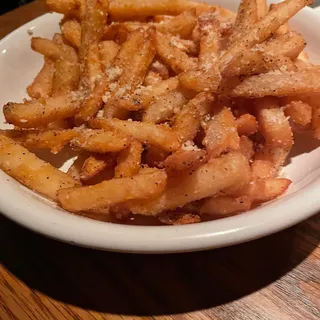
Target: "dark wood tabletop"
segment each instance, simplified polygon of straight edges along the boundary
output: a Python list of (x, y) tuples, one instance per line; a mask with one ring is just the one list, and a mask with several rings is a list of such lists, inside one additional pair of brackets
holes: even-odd
[[(308, 220), (280, 233), (241, 245), (205, 252), (171, 255), (137, 255), (102, 252), (76, 247), (58, 242), (33, 233), (0, 216), (0, 320), (19, 319), (45, 320), (58, 319), (106, 319), (110, 320), (123, 319), (178, 319), (203, 320), (208, 319), (227, 320), (315, 320), (320, 318), (320, 214)], [(0, 37), (4, 36), (22, 24), (42, 14), (45, 10), (41, 3), (32, 3), (0, 17)]]

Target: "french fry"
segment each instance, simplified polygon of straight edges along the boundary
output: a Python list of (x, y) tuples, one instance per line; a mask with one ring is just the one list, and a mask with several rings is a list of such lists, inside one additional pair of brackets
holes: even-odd
[[(155, 58), (150, 67), (150, 71), (151, 70), (159, 74), (162, 78), (164, 80), (168, 79), (170, 77), (169, 72), (170, 72), (167, 66), (163, 63), (157, 59)], [(175, 79), (176, 82), (178, 80), (175, 78), (171, 78), (172, 80)], [(181, 42), (181, 39), (180, 40)]]
[(212, 158), (218, 157), (224, 152), (230, 150), (239, 150), (240, 146), (239, 144), (240, 142), (239, 136), (237, 130), (237, 125), (234, 117), (232, 113), (228, 108), (224, 108), (209, 121), (208, 126), (205, 137), (203, 141), (203, 145), (205, 145), (209, 155)]
[(280, 97), (289, 95), (309, 93), (320, 93), (320, 84), (318, 80), (320, 75), (320, 68), (311, 68), (298, 72), (276, 71), (254, 76), (245, 79), (238, 85), (227, 93), (235, 97), (258, 98), (270, 95)]
[(54, 63), (52, 60), (45, 58), (44, 60), (44, 64), (41, 70), (30, 85), (27, 88), (28, 95), (32, 98), (37, 99), (42, 98), (46, 98), (51, 95), (52, 91), (53, 82), (53, 78), (55, 70)]
[(164, 212), (157, 215), (158, 220), (164, 224), (171, 225), (181, 225), (197, 223), (201, 222), (200, 216), (191, 213), (173, 212)]
[(231, 42), (236, 38), (238, 34), (243, 33), (251, 29), (253, 25), (257, 22), (258, 18), (258, 12), (257, 1), (255, 0), (242, 0), (238, 8), (238, 12), (236, 18), (232, 31), (232, 34), (228, 40)]
[(277, 173), (277, 169), (274, 164), (270, 161), (266, 160), (254, 160), (251, 165), (252, 173), (255, 178), (261, 178), (259, 179), (270, 178), (275, 177), (275, 176)]
[(144, 0), (140, 1), (130, 0), (113, 0), (110, 4), (110, 12), (112, 19), (117, 20), (121, 20), (132, 19), (136, 17), (145, 17), (159, 15), (175, 15), (179, 14), (184, 11), (190, 8), (189, 1), (181, 0)]
[(67, 20), (61, 25), (61, 29), (63, 37), (75, 48), (79, 48), (81, 45), (81, 26), (79, 22), (75, 19), (69, 19), (71, 20)]
[(278, 70), (285, 71), (296, 71), (297, 68), (290, 58), (283, 56), (279, 55), (276, 57), (265, 53), (260, 51), (250, 52), (250, 63), (247, 59), (247, 56), (240, 55), (230, 62), (227, 67), (223, 71), (221, 76), (229, 78), (240, 76), (247, 76), (256, 74), (260, 74)]
[(199, 61), (199, 65), (200, 69), (208, 70), (212, 68), (217, 61), (218, 57), (218, 52), (220, 48), (221, 37), (220, 30), (220, 24), (218, 20), (212, 12), (206, 12), (200, 16), (198, 20), (200, 35), (200, 44)]
[(170, 35), (165, 35), (157, 31), (156, 36), (156, 46), (157, 54), (171, 67), (174, 72), (178, 74), (181, 72), (194, 69), (197, 67), (197, 63), (193, 60), (184, 52), (178, 48), (170, 44)]
[[(188, 54), (193, 55), (197, 55), (199, 50), (198, 47), (198, 46), (194, 41), (186, 39), (182, 39), (176, 36), (172, 36), (170, 42), (170, 44), (174, 47), (175, 47)], [(165, 77), (164, 79), (166, 79)]]
[(174, 131), (178, 133), (181, 142), (185, 142), (194, 139), (197, 133), (200, 128), (201, 118), (208, 114), (214, 101), (214, 97), (209, 93), (199, 93), (194, 99), (190, 100), (182, 110), (177, 114), (175, 122), (173, 127)]
[(102, 41), (99, 43), (100, 55), (102, 70), (105, 71), (112, 66), (113, 62), (117, 55), (120, 48), (120, 46), (115, 42), (111, 40), (112, 41)]
[(79, 108), (79, 104), (75, 101), (73, 99), (71, 95), (62, 95), (60, 96), (50, 97), (46, 99), (35, 101), (37, 100), (28, 101), (21, 103), (13, 103), (11, 102), (4, 106), (3, 111), (7, 122), (23, 128), (34, 128), (41, 127), (57, 120), (64, 119), (74, 116)]
[(64, 209), (72, 212), (76, 212), (99, 208), (105, 208), (111, 205), (134, 199), (145, 199), (156, 196), (163, 191), (166, 185), (167, 176), (165, 172), (158, 169), (157, 171), (150, 173), (139, 174), (132, 177), (115, 179), (104, 181), (96, 185), (92, 186), (73, 188), (69, 188), (63, 189), (58, 192), (58, 199)]
[(167, 127), (163, 125), (157, 125), (153, 124), (134, 121), (127, 121), (115, 119), (93, 119), (88, 122), (90, 127), (95, 128), (102, 128), (106, 130), (115, 129), (113, 130), (118, 130), (125, 134), (125, 135), (130, 136), (140, 141), (140, 142), (149, 144), (162, 149), (166, 151), (174, 151), (178, 149), (180, 145), (180, 142), (177, 134), (172, 129)]
[(259, 128), (266, 141), (267, 145), (275, 147), (287, 148), (289, 149), (293, 146), (292, 130), (288, 120), (284, 113), (283, 109), (280, 107), (279, 100), (275, 98), (268, 97), (263, 99), (257, 100), (256, 104), (257, 108), (257, 119), (259, 124)]
[(86, 65), (87, 75), (88, 79), (88, 83), (91, 93), (94, 89), (96, 84), (96, 81), (101, 79), (103, 75), (102, 70), (102, 68), (100, 58), (100, 54), (99, 47), (97, 43), (94, 43), (89, 46), (85, 63)]
[(77, 0), (45, 0), (47, 6), (50, 11), (54, 11), (63, 14), (68, 15), (77, 14), (74, 12), (78, 9), (77, 8), (79, 5)]
[(312, 117), (312, 107), (308, 104), (302, 101), (291, 101), (286, 105), (284, 107), (284, 112), (287, 117), (290, 117), (290, 120), (294, 123), (302, 126), (306, 126), (311, 123)]
[(115, 178), (121, 178), (130, 177), (135, 175), (139, 173), (140, 169), (141, 161), (141, 156), (143, 149), (142, 145), (140, 142), (136, 141), (132, 141), (132, 142), (128, 148), (120, 152), (117, 159), (117, 164), (115, 168)]
[(100, 153), (117, 152), (122, 150), (128, 147), (130, 140), (120, 132), (114, 131), (116, 130), (111, 130), (107, 131), (103, 130), (81, 129), (76, 137), (71, 140), (71, 146), (78, 147), (84, 150), (95, 153)]
[(187, 150), (181, 149), (172, 154), (173, 155), (168, 156), (164, 162), (164, 165), (167, 171), (181, 171), (190, 169), (194, 169), (205, 163), (207, 160), (207, 154), (206, 150), (204, 150), (193, 148), (196, 150)]
[(168, 180), (167, 188), (158, 196), (151, 199), (140, 201), (132, 201), (128, 203), (128, 207), (134, 214), (151, 215), (156, 215), (162, 211), (173, 210), (190, 202), (194, 201), (215, 195), (220, 191), (226, 189), (231, 186), (239, 184), (239, 187), (248, 181), (250, 174), (250, 170), (248, 162), (243, 155), (236, 153), (230, 153), (220, 158), (214, 159), (210, 162), (201, 166), (195, 170), (183, 172), (177, 177)]
[(169, 15), (157, 15), (153, 16), (153, 22), (157, 23), (166, 22), (170, 21), (170, 20), (174, 19), (175, 16)]
[(144, 162), (145, 163), (150, 167), (152, 167), (163, 168), (165, 159), (169, 156), (170, 153), (159, 148), (152, 146), (148, 146), (143, 158)]
[(228, 196), (219, 196), (217, 197), (213, 197), (206, 199), (200, 209), (201, 214), (217, 215), (221, 216), (228, 215), (243, 212), (250, 210), (252, 202), (250, 198), (247, 196), (234, 197)]
[(114, 158), (109, 154), (103, 154), (105, 155), (97, 154), (91, 154), (90, 156), (86, 158), (81, 167), (79, 175), (81, 180), (86, 182), (87, 181), (95, 177), (108, 167), (112, 167), (114, 164)]
[(246, 136), (241, 136), (239, 142), (239, 151), (249, 160), (251, 160), (254, 155), (254, 151), (253, 142)]
[(255, 153), (254, 160), (261, 160), (268, 161), (273, 165), (276, 172), (278, 171), (285, 162), (290, 150), (290, 148), (275, 147), (266, 145)]
[(268, 8), (267, 5), (266, 0), (256, 0), (257, 6), (257, 16), (258, 20), (259, 20), (264, 17), (267, 12), (268, 12)]
[(77, 157), (69, 168), (67, 172), (67, 174), (71, 176), (73, 179), (81, 184), (81, 178), (80, 173), (81, 175), (81, 169), (85, 161), (89, 156), (89, 154), (85, 152), (81, 152)]
[(55, 34), (53, 39), (53, 43), (59, 48), (60, 52), (60, 58), (55, 61), (55, 71), (53, 79), (53, 95), (58, 95), (62, 94), (67, 93), (76, 89), (79, 83), (80, 71), (78, 63), (78, 57), (76, 51), (70, 46), (64, 43), (63, 38), (60, 34)]
[(73, 178), (57, 169), (50, 164), (45, 162), (10, 138), (0, 135), (0, 168), (9, 175), (27, 187), (53, 200), (57, 200), (57, 191), (62, 188), (75, 187), (78, 183)]
[(255, 202), (263, 202), (272, 200), (283, 194), (289, 187), (291, 183), (290, 179), (282, 178), (266, 178), (264, 179), (257, 179), (248, 184), (244, 189), (240, 191), (240, 193), (249, 197)]
[(248, 113), (245, 113), (235, 120), (236, 122), (237, 130), (239, 135), (242, 136), (242, 135), (249, 136), (257, 132), (258, 130), (258, 124), (255, 117), (252, 115)]
[(61, 55), (61, 52), (58, 46), (52, 41), (51, 40), (39, 37), (33, 37), (31, 40), (31, 49), (45, 56), (46, 58), (54, 60), (60, 59)]
[(180, 111), (183, 106), (187, 103), (187, 100), (182, 93), (178, 90), (173, 90), (167, 94), (160, 96), (159, 99), (149, 105), (149, 106), (146, 110), (143, 115), (142, 121), (152, 123), (160, 123), (165, 121), (171, 118)]
[(162, 23), (156, 24), (156, 29), (160, 32), (165, 34), (169, 33), (170, 34), (177, 35), (184, 39), (188, 39), (191, 35), (194, 28), (196, 24), (196, 13), (194, 9), (190, 9), (181, 13), (181, 14), (173, 18), (168, 21)]

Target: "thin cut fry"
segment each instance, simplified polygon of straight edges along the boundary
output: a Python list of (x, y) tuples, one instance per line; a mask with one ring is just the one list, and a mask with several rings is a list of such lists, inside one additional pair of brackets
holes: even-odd
[(178, 136), (172, 129), (162, 125), (157, 125), (153, 124), (134, 121), (127, 121), (115, 119), (93, 119), (89, 121), (89, 126), (95, 128), (102, 128), (106, 130), (114, 129), (119, 130), (126, 135), (131, 136), (136, 139), (143, 143), (146, 143), (160, 148), (167, 151), (174, 151), (178, 149), (180, 145), (180, 140), (179, 142)]
[(264, 17), (267, 12), (268, 12), (268, 7), (266, 1), (267, 0), (256, 0), (257, 6), (257, 16), (258, 20), (259, 20)]
[(254, 151), (253, 142), (246, 136), (242, 136), (240, 137), (239, 146), (239, 151), (249, 160), (251, 160), (254, 155)]
[(270, 161), (266, 160), (254, 160), (251, 165), (252, 173), (255, 178), (259, 178), (263, 179), (266, 178), (270, 178), (275, 177), (275, 176), (277, 173), (277, 169), (274, 164)]
[(270, 95), (279, 97), (289, 95), (308, 93), (320, 93), (320, 81), (319, 83), (320, 71), (318, 67), (297, 72), (274, 71), (244, 79), (239, 85), (229, 91), (228, 94), (235, 97), (257, 98)]
[(54, 60), (59, 59), (61, 56), (61, 52), (59, 48), (55, 43), (48, 39), (37, 37), (33, 37), (31, 40), (31, 48), (35, 51), (45, 56), (46, 58)]
[(0, 168), (9, 175), (27, 187), (53, 200), (57, 200), (57, 191), (62, 188), (67, 188), (76, 186), (78, 183), (71, 177), (55, 168), (50, 164), (40, 159), (35, 155), (11, 139), (0, 134)]
[(127, 204), (129, 208), (134, 214), (151, 215), (155, 215), (163, 211), (172, 210), (183, 206), (189, 202), (212, 196), (227, 188), (238, 184), (240, 188), (243, 183), (247, 183), (250, 175), (250, 170), (248, 162), (243, 155), (236, 153), (230, 153), (222, 157), (215, 159), (208, 163), (201, 166), (195, 170), (184, 172), (174, 179), (169, 178), (167, 187), (162, 194), (154, 198), (142, 201), (133, 201)]
[(290, 120), (296, 124), (303, 126), (306, 126), (311, 123), (312, 117), (312, 107), (308, 104), (302, 101), (291, 101), (286, 105), (284, 107), (284, 112), (287, 117), (290, 117)]
[(141, 143), (137, 141), (133, 141), (128, 148), (124, 150), (119, 153), (117, 161), (117, 165), (115, 168), (115, 178), (119, 178), (130, 177), (135, 175), (139, 173), (140, 169), (141, 161), (141, 156), (143, 149), (143, 148)]
[(113, 62), (117, 55), (120, 48), (120, 46), (115, 42), (111, 40), (112, 41), (103, 41), (99, 43), (100, 55), (102, 70), (105, 71), (112, 66)]
[(52, 60), (45, 58), (44, 63), (44, 64), (41, 70), (30, 85), (27, 88), (28, 95), (32, 98), (37, 99), (42, 98), (46, 98), (51, 95), (52, 91), (53, 82), (53, 78), (55, 70), (54, 63)]
[(248, 136), (253, 134), (257, 132), (258, 130), (258, 124), (255, 117), (252, 115), (248, 113), (241, 115), (240, 117), (236, 119), (236, 124), (238, 133), (240, 136), (244, 135)]
[(211, 158), (219, 157), (223, 152), (231, 150), (238, 151), (240, 147), (239, 143), (240, 141), (237, 129), (237, 125), (234, 117), (232, 113), (228, 108), (224, 108), (216, 115), (210, 120), (207, 128), (205, 137), (203, 141), (203, 145), (205, 145), (207, 149), (208, 153)]
[(79, 22), (75, 19), (69, 19), (71, 20), (66, 20), (61, 26), (61, 27), (62, 34), (66, 40), (75, 48), (79, 48), (81, 45), (81, 26)]
[(248, 196), (235, 197), (225, 196), (219, 196), (217, 197), (213, 197), (206, 199), (200, 209), (200, 214), (219, 215), (228, 215), (243, 212), (250, 210), (252, 202)]
[(209, 93), (199, 93), (194, 99), (190, 100), (186, 106), (177, 115), (173, 129), (179, 134), (181, 142), (185, 142), (194, 139), (197, 134), (198, 130), (200, 129), (200, 125), (202, 117), (209, 113), (211, 107), (214, 100), (214, 97)]
[(80, 172), (81, 174), (81, 169), (85, 161), (89, 156), (89, 154), (85, 152), (83, 152), (78, 155), (78, 156), (74, 161), (72, 165), (69, 168), (67, 172), (68, 176), (69, 175), (75, 180), (81, 184), (81, 179)]
[(62, 95), (60, 96), (52, 97), (36, 101), (27, 101), (24, 103), (9, 103), (3, 107), (3, 111), (7, 122), (23, 128), (34, 128), (41, 127), (52, 122), (56, 120), (65, 119), (74, 116), (77, 111), (79, 106), (77, 102), (72, 99), (71, 95)]
[(76, 212), (100, 208), (105, 208), (111, 205), (134, 199), (145, 199), (156, 196), (163, 191), (166, 185), (167, 176), (165, 172), (160, 170), (158, 170), (151, 173), (140, 174), (127, 178), (114, 179), (102, 182), (96, 185), (92, 186), (73, 188), (69, 188), (63, 189), (58, 192), (58, 198), (63, 208), (72, 212)]

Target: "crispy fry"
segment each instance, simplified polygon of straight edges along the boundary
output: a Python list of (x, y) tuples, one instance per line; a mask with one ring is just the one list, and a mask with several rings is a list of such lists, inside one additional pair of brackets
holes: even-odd
[(128, 147), (129, 143), (129, 139), (120, 132), (113, 130), (106, 131), (104, 130), (80, 129), (77, 136), (71, 140), (71, 145), (93, 153), (100, 153), (117, 152), (122, 150)]
[(186, 106), (177, 115), (173, 129), (178, 133), (180, 137), (180, 141), (185, 142), (194, 139), (200, 127), (200, 124), (202, 117), (209, 113), (211, 107), (214, 100), (214, 97), (209, 93), (199, 93), (194, 99), (190, 100)]
[(181, 171), (190, 169), (194, 169), (205, 163), (207, 160), (207, 154), (206, 150), (204, 150), (193, 148), (196, 150), (186, 150), (182, 149), (177, 151), (165, 159), (167, 160), (164, 161), (164, 165), (167, 171)]
[(77, 102), (72, 99), (71, 95), (60, 95), (62, 96), (51, 97), (46, 99), (35, 101), (27, 101), (23, 103), (9, 103), (3, 107), (3, 111), (7, 122), (23, 128), (34, 128), (41, 127), (52, 122), (56, 120), (65, 119), (73, 116), (77, 111), (79, 106)]
[(42, 98), (46, 98), (51, 95), (52, 91), (53, 82), (53, 78), (55, 70), (54, 63), (52, 60), (45, 58), (44, 60), (44, 64), (41, 70), (30, 85), (27, 88), (28, 95), (32, 98), (37, 99)]
[(102, 154), (91, 154), (90, 156), (86, 158), (81, 167), (80, 172), (80, 179), (85, 182), (93, 178), (99, 174), (108, 167), (112, 167), (114, 164), (114, 158), (108, 154), (100, 155)]
[(266, 141), (269, 146), (277, 147), (286, 148), (290, 149), (293, 144), (292, 132), (291, 127), (288, 120), (285, 115), (283, 109), (280, 107), (278, 99), (269, 97), (256, 101), (257, 109), (257, 118), (259, 125), (260, 130)]
[(277, 169), (274, 164), (270, 161), (266, 160), (254, 160), (251, 165), (252, 173), (255, 178), (259, 178), (263, 179), (266, 178), (270, 178), (275, 177), (276, 173), (277, 173)]
[(258, 20), (259, 20), (264, 17), (267, 12), (268, 12), (268, 8), (267, 5), (266, 0), (256, 0), (257, 6), (257, 16)]
[(112, 66), (113, 62), (117, 55), (120, 48), (120, 46), (115, 42), (111, 40), (112, 41), (103, 41), (99, 43), (100, 55), (102, 70), (105, 71)]
[(60, 171), (44, 161), (40, 159), (10, 138), (0, 135), (0, 168), (9, 175), (27, 187), (53, 200), (57, 198), (56, 194), (59, 189), (64, 188), (73, 187), (77, 185), (77, 182), (68, 175)]
[(155, 72), (151, 70), (149, 70), (146, 75), (143, 85), (146, 86), (153, 85), (161, 82), (162, 80), (162, 78), (160, 74)]
[(181, 92), (177, 90), (173, 90), (167, 94), (163, 95), (157, 100), (155, 102), (151, 103), (143, 115), (142, 121), (146, 122), (155, 123), (160, 123), (165, 121), (171, 118), (180, 111), (183, 106), (187, 103), (187, 100)]
[(85, 161), (89, 156), (89, 154), (85, 152), (81, 152), (77, 157), (69, 168), (67, 172), (68, 176), (69, 175), (75, 180), (81, 184), (81, 179), (80, 172), (81, 174), (81, 169)]
[(302, 126), (306, 126), (311, 123), (312, 117), (312, 107), (308, 104), (302, 101), (290, 101), (284, 108), (284, 112), (287, 117), (290, 117), (290, 120), (294, 122), (294, 123)]
[(250, 210), (252, 202), (248, 196), (235, 197), (225, 196), (219, 196), (217, 197), (213, 197), (206, 199), (200, 209), (200, 214), (219, 215), (228, 215), (243, 212)]
[(230, 150), (239, 150), (240, 146), (239, 144), (240, 142), (239, 136), (237, 130), (237, 125), (234, 117), (232, 113), (228, 108), (224, 108), (216, 115), (209, 121), (208, 126), (205, 137), (203, 141), (203, 145), (205, 145), (207, 149), (208, 153), (211, 158), (219, 157), (223, 152)]
[(246, 136), (241, 136), (239, 142), (239, 151), (249, 160), (251, 160), (254, 155), (254, 153), (253, 142)]
[(152, 167), (163, 168), (165, 159), (169, 156), (170, 153), (154, 146), (148, 146), (148, 148), (145, 153), (144, 156), (144, 161), (148, 166)]
[(79, 48), (81, 45), (81, 26), (79, 22), (75, 19), (69, 19), (71, 20), (67, 20), (61, 25), (61, 29), (63, 37), (75, 48)]
[[(168, 79), (170, 75), (169, 74), (170, 71), (169, 70), (167, 66), (163, 63), (157, 59), (155, 58), (150, 67), (151, 70), (159, 74), (162, 78), (164, 80)], [(177, 79), (176, 78), (172, 78), (170, 79), (175, 79), (177, 82)], [(180, 40), (181, 42), (181, 39)]]
[(69, 188), (63, 189), (58, 192), (58, 199), (62, 206), (64, 208), (72, 212), (76, 212), (99, 208), (105, 208), (111, 205), (134, 199), (145, 199), (156, 196), (163, 191), (166, 185), (167, 176), (165, 172), (158, 169), (157, 171), (150, 173), (139, 174), (129, 178), (111, 179), (113, 180), (104, 181), (96, 185), (92, 186), (73, 188)]
[(117, 161), (117, 165), (115, 168), (115, 178), (119, 178), (130, 177), (135, 175), (139, 173), (140, 169), (141, 161), (141, 156), (143, 149), (142, 145), (140, 142), (136, 141), (132, 141), (132, 142), (128, 148), (124, 150), (119, 153)]
[(193, 60), (184, 52), (175, 46), (170, 44), (170, 35), (165, 35), (157, 31), (156, 36), (156, 46), (157, 54), (174, 70), (177, 74), (181, 72), (194, 69), (197, 67), (197, 63)]
[(276, 171), (277, 172), (281, 167), (284, 163), (287, 157), (290, 150), (290, 149), (283, 148), (279, 147), (275, 147), (266, 145), (264, 147), (257, 151), (254, 157), (254, 160), (262, 160), (269, 161), (274, 167)]
[(58, 46), (52, 41), (51, 40), (39, 37), (33, 37), (31, 40), (31, 48), (35, 51), (43, 55), (47, 58), (53, 60), (60, 59), (61, 55), (61, 52)]
[(255, 117), (252, 115), (248, 113), (246, 113), (237, 118), (236, 120), (236, 124), (238, 133), (240, 136), (244, 135), (248, 136), (253, 134), (257, 132), (258, 130), (258, 124)]
[(93, 119), (89, 121), (89, 126), (95, 128), (102, 128), (106, 130), (114, 129), (122, 132), (126, 135), (131, 136), (136, 139), (143, 143), (146, 143), (157, 147), (162, 149), (166, 151), (174, 151), (178, 149), (180, 145), (180, 142), (178, 136), (172, 129), (162, 125), (157, 125), (148, 123), (144, 123), (135, 121), (126, 121), (115, 119), (110, 120), (102, 119)]
[(178, 35), (182, 38), (188, 39), (191, 35), (194, 28), (196, 24), (196, 13), (194, 9), (192, 9), (183, 12), (179, 15), (173, 18), (168, 21), (162, 23), (156, 24), (156, 30), (164, 34), (169, 33), (174, 35)]
[(88, 80), (88, 84), (91, 92), (95, 89), (96, 81), (101, 79), (103, 75), (102, 71), (102, 67), (101, 65), (99, 47), (97, 43), (93, 43), (95, 44), (90, 45), (88, 49), (86, 60), (85, 62), (86, 66)]
[(175, 178), (169, 179), (167, 187), (162, 194), (154, 198), (142, 201), (133, 201), (127, 204), (129, 208), (134, 214), (151, 215), (155, 215), (163, 211), (172, 210), (183, 206), (189, 202), (212, 196), (225, 189), (231, 186), (239, 184), (239, 187), (248, 181), (250, 174), (250, 170), (248, 162), (243, 155), (236, 153), (231, 153), (213, 160), (209, 163), (205, 164), (194, 170), (179, 174), (178, 179)]
[(245, 79), (237, 86), (229, 91), (228, 94), (235, 97), (257, 98), (269, 95), (281, 97), (282, 96), (306, 93), (320, 93), (320, 82), (318, 81), (320, 74), (320, 68), (313, 68), (298, 72), (276, 71), (250, 77)]
[[(285, 24), (284, 24), (275, 31), (274, 36), (277, 37), (281, 36), (281, 35), (285, 34), (290, 31), (289, 25), (287, 21)], [(270, 7), (270, 9), (276, 8), (279, 5), (277, 4), (271, 4)]]

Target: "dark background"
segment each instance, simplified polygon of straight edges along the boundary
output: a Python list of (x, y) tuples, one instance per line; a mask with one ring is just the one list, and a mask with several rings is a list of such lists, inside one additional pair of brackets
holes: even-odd
[(33, 0), (3, 0), (5, 1), (1, 1), (0, 6), (0, 15), (12, 10), (20, 6), (28, 3), (32, 1)]

